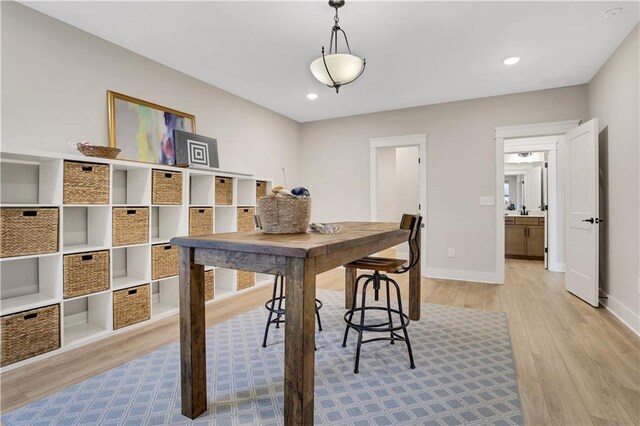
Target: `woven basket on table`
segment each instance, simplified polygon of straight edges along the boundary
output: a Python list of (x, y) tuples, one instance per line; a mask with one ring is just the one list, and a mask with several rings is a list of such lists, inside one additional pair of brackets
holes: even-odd
[(263, 232), (269, 234), (285, 234), (306, 233), (309, 224), (311, 215), (311, 198), (307, 197), (303, 198), (289, 197), (276, 197), (266, 196), (259, 198), (257, 206), (257, 213), (260, 218)]

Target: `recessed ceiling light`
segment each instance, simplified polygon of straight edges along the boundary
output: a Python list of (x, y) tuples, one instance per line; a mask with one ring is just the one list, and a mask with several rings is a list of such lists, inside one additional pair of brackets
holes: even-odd
[(517, 57), (510, 57), (506, 59), (502, 62), (506, 65), (513, 65), (519, 62), (521, 58)]
[(306, 95), (307, 99), (312, 100), (314, 100), (318, 98), (318, 95), (315, 93), (310, 93)]
[(621, 14), (623, 10), (624, 9), (620, 7), (616, 7), (605, 11), (605, 12), (601, 13), (604, 18), (607, 18), (615, 16)]

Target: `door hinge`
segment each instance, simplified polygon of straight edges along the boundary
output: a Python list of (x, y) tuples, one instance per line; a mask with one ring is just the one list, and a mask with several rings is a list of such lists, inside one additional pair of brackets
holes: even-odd
[(421, 159), (419, 157), (418, 159), (418, 163), (420, 164), (421, 163)]
[(548, 168), (548, 162), (545, 162), (544, 165), (545, 168)]
[(549, 248), (545, 247), (544, 252), (547, 253), (548, 253), (548, 249)]
[(419, 204), (419, 212), (421, 209), (421, 204)]

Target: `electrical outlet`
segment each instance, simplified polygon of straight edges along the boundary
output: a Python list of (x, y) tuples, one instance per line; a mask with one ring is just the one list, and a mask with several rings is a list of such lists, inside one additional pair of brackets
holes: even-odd
[(455, 256), (455, 249), (453, 248), (449, 248), (448, 251), (448, 257), (450, 258), (454, 258)]
[(481, 196), (480, 199), (480, 205), (483, 206), (493, 206), (494, 204), (494, 197), (492, 196)]

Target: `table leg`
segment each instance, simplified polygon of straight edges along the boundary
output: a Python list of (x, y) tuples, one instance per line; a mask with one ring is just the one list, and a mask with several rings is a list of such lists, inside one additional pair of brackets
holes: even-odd
[(286, 301), (285, 314), (286, 320), (285, 335), (284, 408), (284, 423), (288, 426), (314, 425), (314, 407), (315, 305), (316, 275), (314, 258), (291, 258), (287, 260), (286, 273)]
[(345, 268), (345, 309), (352, 309), (353, 295), (354, 287), (357, 274), (357, 268)]
[[(416, 321), (420, 320), (421, 308), (421, 260), (419, 260), (415, 266), (409, 271), (409, 318)], [(419, 249), (421, 242), (421, 230), (418, 228), (417, 243)]]
[(207, 410), (206, 358), (205, 343), (204, 279), (204, 265), (194, 264), (194, 250), (189, 247), (180, 247), (179, 288), (180, 310), (180, 351), (182, 414), (192, 419), (196, 418)]

